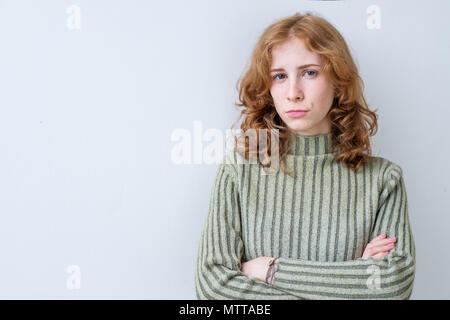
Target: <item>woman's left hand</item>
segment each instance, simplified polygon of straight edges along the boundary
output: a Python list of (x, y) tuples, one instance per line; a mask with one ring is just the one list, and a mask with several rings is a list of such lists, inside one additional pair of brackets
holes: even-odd
[(269, 266), (269, 262), (272, 258), (273, 257), (269, 257), (261, 256), (243, 263), (241, 266), (241, 271), (249, 278), (251, 278), (259, 280), (263, 282), (266, 282), (266, 277)]

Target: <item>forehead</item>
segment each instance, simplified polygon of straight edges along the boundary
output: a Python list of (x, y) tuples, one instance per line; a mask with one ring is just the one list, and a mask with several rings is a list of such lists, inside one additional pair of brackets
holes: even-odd
[(272, 49), (272, 68), (282, 68), (289, 65), (294, 64), (298, 65), (303, 64), (320, 64), (321, 60), (320, 55), (314, 52), (308, 50), (305, 46), (303, 40), (296, 37), (292, 37), (282, 43), (275, 45)]

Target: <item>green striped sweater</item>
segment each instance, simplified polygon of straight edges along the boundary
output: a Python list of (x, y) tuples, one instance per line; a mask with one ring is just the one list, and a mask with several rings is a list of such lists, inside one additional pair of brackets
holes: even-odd
[[(294, 134), (286, 164), (297, 173), (295, 178), (280, 171), (274, 174), (264, 174), (261, 165), (246, 160), (231, 149), (219, 164), (211, 192), (208, 212), (199, 243), (195, 274), (196, 299), (409, 299), (412, 292), (415, 273), (415, 247), (409, 219), (406, 190), (400, 165), (381, 157), (369, 157), (372, 161), (355, 172), (336, 161), (331, 151), (331, 134), (322, 134), (307, 136)], [(256, 279), (246, 277), (240, 269), (242, 263), (260, 256), (279, 257), (279, 262), (272, 286)], [(387, 237), (397, 237), (394, 249), (382, 259), (361, 259), (366, 245), (374, 238), (384, 232)]]

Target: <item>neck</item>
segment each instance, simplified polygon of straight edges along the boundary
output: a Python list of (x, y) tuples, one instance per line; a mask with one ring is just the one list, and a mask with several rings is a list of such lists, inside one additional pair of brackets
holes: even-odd
[(332, 144), (331, 133), (320, 134), (310, 135), (304, 135), (296, 133), (292, 133), (290, 138), (291, 140), (290, 149), (288, 154), (295, 155), (304, 156), (309, 155), (313, 155), (332, 154)]

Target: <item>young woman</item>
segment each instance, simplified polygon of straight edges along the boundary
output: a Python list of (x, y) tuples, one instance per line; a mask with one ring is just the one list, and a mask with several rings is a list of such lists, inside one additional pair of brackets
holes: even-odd
[[(310, 13), (298, 14), (274, 22), (266, 29), (255, 46), (249, 68), (240, 82), (239, 97), (245, 118), (241, 125), (242, 133), (236, 140), (235, 149), (227, 153), (224, 162), (220, 163), (211, 193), (208, 215), (199, 244), (195, 278), (197, 299), (410, 299), (415, 273), (415, 248), (409, 220), (406, 190), (400, 166), (384, 158), (372, 156), (369, 138), (377, 132), (377, 115), (368, 108), (363, 93), (363, 84), (345, 41), (339, 32), (326, 20)], [(257, 141), (257, 148), (252, 148), (243, 134), (250, 129), (273, 130), (267, 133), (267, 147)], [(281, 169), (273, 174), (266, 174), (266, 170), (273, 162), (268, 158), (274, 145), (278, 146)]]

